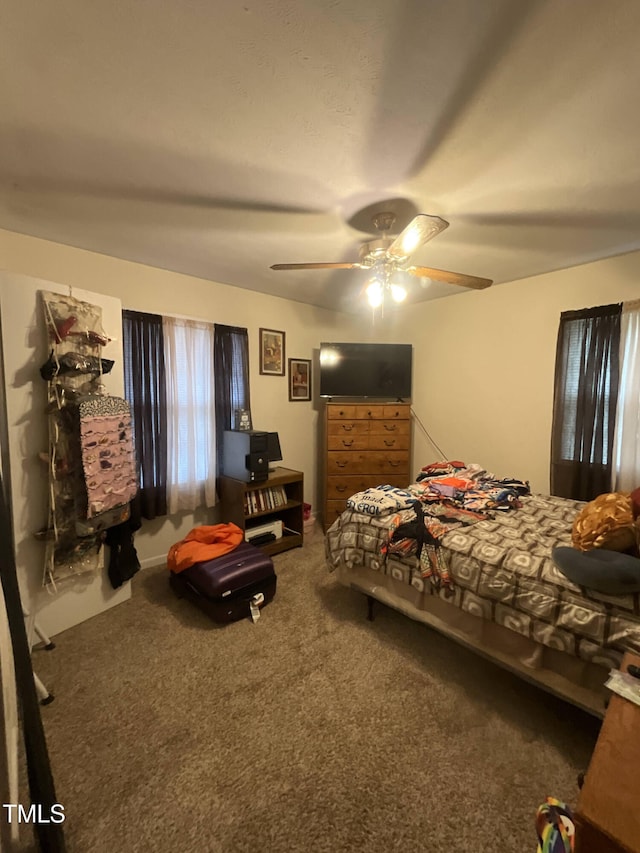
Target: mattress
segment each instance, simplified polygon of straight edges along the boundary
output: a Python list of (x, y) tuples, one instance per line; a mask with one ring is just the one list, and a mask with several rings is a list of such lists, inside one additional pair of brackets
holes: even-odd
[(442, 554), (447, 561), (453, 584), (451, 589), (440, 587), (424, 576), (415, 554), (403, 555), (381, 553), (398, 519), (392, 514), (373, 517), (347, 509), (327, 531), (325, 542), (327, 561), (330, 569), (339, 569), (342, 582), (350, 572), (365, 573), (372, 585), (379, 577), (383, 588), (387, 578), (393, 579), (396, 598), (405, 588), (407, 600), (419, 593), (425, 597), (432, 596), (463, 613), (500, 627), (537, 645), (561, 652), (585, 663), (607, 668), (619, 665), (625, 650), (640, 652), (640, 594), (609, 596), (580, 587), (568, 580), (556, 567), (551, 558), (552, 547), (571, 544), (571, 526), (583, 503), (545, 495), (533, 495), (521, 498), (521, 507), (458, 527), (445, 534), (441, 541)]

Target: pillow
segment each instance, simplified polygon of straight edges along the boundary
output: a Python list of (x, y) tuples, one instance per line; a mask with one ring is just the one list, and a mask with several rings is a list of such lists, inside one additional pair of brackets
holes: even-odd
[(628, 551), (637, 545), (637, 532), (632, 506), (632, 501), (629, 493), (604, 493), (585, 505), (574, 521), (572, 532), (572, 545), (583, 552), (599, 547), (614, 551)]
[(555, 547), (552, 551), (553, 562), (568, 579), (581, 586), (609, 595), (624, 595), (640, 591), (640, 559), (620, 552), (603, 549), (599, 549), (583, 552), (570, 547)]

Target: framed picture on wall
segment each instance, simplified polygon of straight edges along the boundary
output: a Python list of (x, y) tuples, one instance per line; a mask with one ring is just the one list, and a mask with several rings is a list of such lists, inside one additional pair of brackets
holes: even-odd
[(285, 376), (285, 332), (261, 328), (259, 330), (259, 345), (260, 351), (259, 370), (260, 374), (281, 376)]
[(311, 401), (311, 360), (290, 358), (288, 361), (289, 371), (289, 401)]

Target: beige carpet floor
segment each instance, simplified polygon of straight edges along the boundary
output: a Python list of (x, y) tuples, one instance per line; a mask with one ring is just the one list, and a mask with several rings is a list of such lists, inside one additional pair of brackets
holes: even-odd
[(425, 627), (379, 605), (374, 623), (367, 622), (363, 596), (339, 586), (324, 566), (322, 537), (311, 544), (275, 557), (279, 591), (256, 625), (247, 620), (218, 628), (188, 602), (173, 597), (164, 568), (141, 571), (134, 580), (132, 600), (58, 636), (55, 652), (34, 651), (34, 668), (57, 698), (42, 710), (59, 799), (66, 811), (65, 829), (69, 850), (77, 853), (224, 851), (419, 851), (457, 853), (536, 851), (534, 812), (547, 793), (575, 803), (577, 773), (587, 765), (598, 731), (598, 721), (512, 676)]

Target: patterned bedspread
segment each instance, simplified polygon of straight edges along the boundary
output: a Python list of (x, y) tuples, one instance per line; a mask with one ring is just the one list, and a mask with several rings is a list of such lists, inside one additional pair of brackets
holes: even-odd
[(381, 548), (388, 538), (392, 517), (388, 515), (375, 518), (347, 510), (327, 531), (325, 544), (329, 568), (362, 566), (372, 571), (385, 573), (428, 594), (438, 595), (465, 611), (496, 623), (549, 647), (560, 649), (581, 659), (606, 665), (618, 659), (625, 650), (640, 652), (640, 595), (608, 596), (576, 586), (556, 568), (551, 559), (551, 549), (557, 545), (571, 545), (571, 529), (574, 518), (583, 504), (555, 497), (536, 495), (522, 498), (522, 508), (448, 532), (441, 541), (454, 584), (453, 590), (438, 589), (422, 576), (415, 556), (381, 555)]

